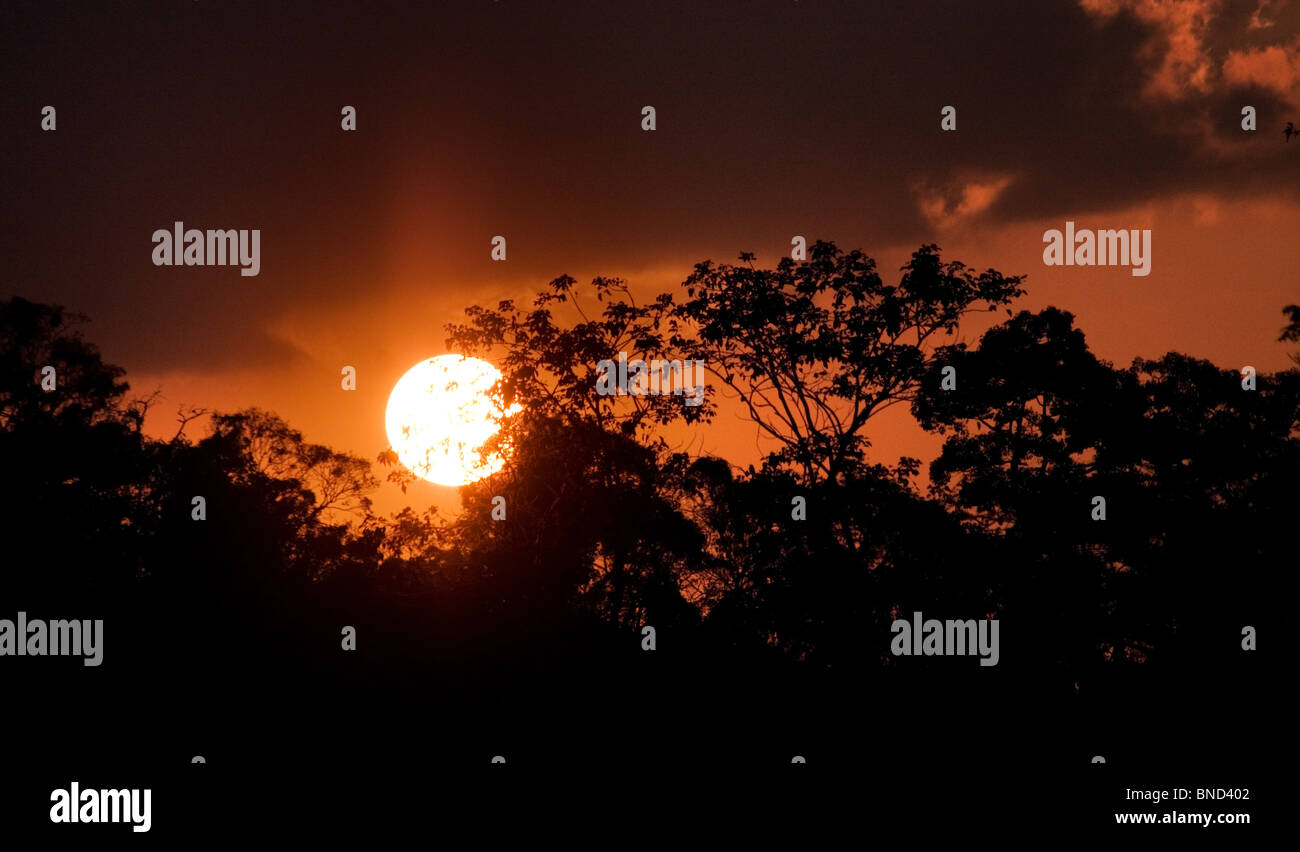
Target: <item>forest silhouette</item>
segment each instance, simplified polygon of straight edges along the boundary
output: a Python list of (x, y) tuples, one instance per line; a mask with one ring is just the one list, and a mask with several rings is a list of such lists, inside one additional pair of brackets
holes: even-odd
[[(213, 753), (335, 752), (537, 756), (672, 762), (688, 751), (789, 763), (788, 754), (900, 756), (918, 744), (891, 743), (881, 730), (927, 732), (931, 752), (971, 755), (1020, 728), (1077, 727), (1046, 750), (1085, 754), (1095, 738), (1082, 724), (1123, 727), (1112, 711), (1154, 701), (1210, 707), (1255, 694), (1257, 667), (1240, 646), (1241, 626), (1257, 623), (1272, 578), (1294, 562), (1290, 525), (1300, 512), (1300, 371), (1259, 374), (1256, 390), (1243, 390), (1241, 372), (1176, 352), (1118, 367), (1095, 357), (1067, 310), (1014, 311), (1024, 278), (972, 270), (923, 245), (888, 284), (867, 255), (817, 241), (804, 261), (697, 265), (678, 290), (639, 303), (623, 280), (555, 278), (530, 305), (473, 306), (448, 332), (451, 350), (490, 359), (502, 370), (501, 400), (524, 406), (486, 451), (510, 445), (503, 471), (462, 489), (459, 516), (410, 509), (381, 518), (367, 499), (383, 477), (404, 486), (411, 476), (388, 450), (372, 462), (313, 443), (274, 413), (256, 408), (214, 415), (207, 434), (155, 439), (142, 430), (154, 398), (133, 398), (123, 370), (103, 361), (75, 313), (16, 297), (0, 304), (0, 443), (7, 559), (0, 581), (6, 612), (106, 620), (103, 673), (23, 663), (9, 683), (40, 690), (54, 706), (98, 695), (107, 725), (119, 724), (158, 751), (185, 751), (197, 728), (223, 731)], [(967, 658), (891, 657), (890, 623), (917, 610), (932, 618), (1000, 618), (1003, 646), (999, 666), (986, 670)], [(599, 396), (597, 364), (625, 351), (633, 358), (697, 358), (711, 370), (709, 400), (691, 407), (682, 396)], [(673, 451), (665, 430), (710, 422), (724, 387), (777, 448), (752, 467)], [(874, 462), (866, 431), (876, 415), (899, 404), (944, 442), (925, 479), (919, 461)], [(972, 345), (955, 341), (963, 320), (993, 310), (1006, 317)], [(991, 734), (975, 742), (943, 727), (951, 713)], [(357, 651), (340, 650), (342, 626), (357, 628)], [(57, 368), (57, 390), (41, 390), (41, 366)], [(192, 496), (206, 498), (207, 520), (192, 520)], [(491, 500), (504, 495), (508, 520), (493, 520)], [(1106, 497), (1107, 520), (1092, 519), (1093, 496)], [(642, 650), (642, 626), (655, 627), (657, 649)], [(71, 711), (50, 710), (49, 726), (72, 722)], [(1296, 307), (1282, 339), (1300, 340)], [(806, 499), (806, 520), (792, 519), (793, 498)], [(1036, 752), (1027, 737), (996, 748)], [(943, 367), (955, 367), (955, 388), (942, 389)], [(864, 719), (897, 714), (884, 730)]]

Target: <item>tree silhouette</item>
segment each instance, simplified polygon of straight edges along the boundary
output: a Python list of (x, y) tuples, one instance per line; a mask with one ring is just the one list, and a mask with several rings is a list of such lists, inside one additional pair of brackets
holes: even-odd
[(298, 484), (310, 497), (311, 507), (305, 518), (304, 524), (331, 518), (345, 521), (348, 515), (363, 520), (370, 515), (371, 503), (368, 495), (378, 484), (365, 460), (332, 450), (328, 447), (307, 442), (299, 431), (293, 429), (276, 415), (254, 408), (240, 412), (214, 416), (213, 437), (238, 442), (241, 455), (251, 469), (269, 478)]
[[(964, 380), (957, 391), (928, 390), (913, 406), (920, 423), (947, 436), (943, 450), (930, 467), (935, 496), (996, 538), (1003, 553), (995, 592), (1008, 611), (1049, 641), (1038, 643), (1043, 665), (1075, 676), (1100, 660), (1144, 661), (1155, 653), (1192, 661), (1223, 656), (1232, 643), (1218, 643), (1215, 652), (1188, 643), (1258, 595), (1260, 578), (1286, 553), (1281, 539), (1257, 527), (1262, 518), (1297, 503), (1279, 484), (1297, 471), (1297, 373), (1266, 377), (1259, 393), (1244, 393), (1236, 373), (1175, 353), (1119, 371), (1092, 356), (1068, 314), (1051, 307), (1035, 315), (1024, 312), (984, 335), (977, 349), (953, 357)], [(1093, 520), (1091, 500), (1098, 495), (1106, 499), (1106, 521)], [(1244, 527), (1258, 530), (1245, 541), (1239, 533)], [(1219, 572), (1234, 565), (1230, 584)]]
[(959, 262), (942, 263), (935, 245), (922, 246), (904, 267), (898, 285), (886, 285), (876, 272), (875, 262), (857, 250), (843, 253), (833, 243), (817, 241), (804, 262), (783, 258), (775, 270), (756, 269), (751, 254), (741, 254), (744, 266), (698, 264), (685, 283), (688, 299), (677, 307), (673, 317), (691, 326), (673, 340), (739, 395), (753, 421), (783, 446), (767, 460), (772, 467), (792, 466), (806, 485), (825, 480), (835, 482), (863, 464), (868, 443), (863, 430), (870, 418), (894, 404), (910, 400), (937, 362), (941, 337), (955, 333), (962, 318), (982, 302), (990, 311), (1020, 295), (1020, 277), (1005, 277), (993, 270), (976, 275)]
[[(622, 281), (598, 278), (592, 283), (604, 311), (593, 319), (582, 310), (572, 278), (561, 277), (523, 314), (508, 300), (493, 310), (470, 308), (470, 325), (452, 327), (451, 345), (468, 354), (492, 354), (503, 367), (500, 405), (521, 403), (524, 409), (484, 451), (514, 448), (503, 472), (463, 489), (466, 514), (448, 527), (456, 554), (472, 553), (469, 585), (482, 587), (485, 573), (500, 577), (505, 600), (555, 584), (543, 612), (560, 612), (575, 586), (586, 604), (617, 624), (635, 625), (649, 618), (706, 619), (701, 629), (721, 644), (780, 650), (789, 657), (836, 665), (859, 660), (863, 624), (887, 625), (896, 600), (941, 573), (964, 542), (959, 527), (939, 507), (926, 507), (905, 484), (915, 465), (906, 461), (895, 472), (865, 462), (862, 428), (873, 414), (912, 395), (937, 362), (937, 337), (952, 333), (977, 301), (993, 308), (1019, 295), (1018, 281), (992, 271), (976, 276), (959, 263), (943, 264), (932, 246), (922, 247), (905, 268), (899, 286), (884, 286), (866, 256), (817, 242), (807, 263), (785, 260), (776, 272), (701, 264), (684, 285), (689, 300), (679, 305), (666, 293), (639, 307)], [(681, 397), (598, 395), (596, 364), (621, 352), (647, 359), (700, 359), (742, 396), (752, 414), (786, 445), (762, 470), (736, 478), (724, 461), (688, 461), (670, 452), (657, 427), (711, 417), (712, 406), (687, 406)], [(809, 500), (809, 522), (786, 524), (794, 492)], [(510, 523), (491, 522), (489, 500), (503, 495), (512, 513)], [(551, 308), (573, 300), (573, 325), (558, 327)], [(984, 598), (960, 582), (948, 584), (954, 597)]]
[[(754, 683), (786, 695), (773, 714), (872, 685), (917, 694), (962, 680), (938, 659), (897, 660), (888, 653), (889, 623), (918, 610), (938, 618), (1005, 616), (1021, 638), (1000, 662), (1022, 697), (1108, 688), (1116, 671), (1227, 669), (1236, 647), (1232, 634), (1256, 615), (1271, 573), (1290, 559), (1289, 522), (1300, 510), (1300, 371), (1260, 375), (1257, 390), (1244, 390), (1236, 373), (1176, 352), (1120, 369), (1095, 357), (1066, 310), (1022, 311), (986, 332), (974, 348), (952, 340), (971, 311), (1009, 305), (1022, 280), (941, 261), (936, 246), (921, 246), (893, 286), (882, 283), (869, 257), (818, 241), (805, 262), (781, 261), (774, 270), (700, 263), (677, 292), (638, 302), (622, 280), (594, 279), (595, 313), (572, 277), (558, 277), (524, 310), (508, 300), (448, 328), (450, 347), (500, 364), (497, 402), (521, 407), (483, 452), (509, 451), (502, 470), (460, 490), (461, 512), (449, 518), (432, 509), (376, 517), (368, 497), (378, 482), (366, 461), (312, 442), (273, 413), (255, 408), (213, 414), (207, 435), (185, 435), (192, 408), (171, 440), (147, 438), (142, 425), (154, 397), (130, 401), (122, 369), (104, 363), (64, 310), (15, 298), (0, 304), (0, 462), (9, 476), (0, 518), (5, 536), (42, 545), (41, 560), (0, 568), (0, 593), (23, 608), (92, 606), (117, 626), (113, 646), (140, 688), (163, 679), (176, 716), (220, 725), (242, 712), (211, 697), (263, 692), (299, 726), (329, 724), (314, 708), (377, 685), (412, 684), (423, 695), (474, 695), (465, 712), (499, 726), (519, 705), (515, 683), (589, 707), (648, 700), (664, 715), (685, 695), (725, 716), (717, 690), (734, 692), (735, 737), (760, 736)], [(670, 432), (710, 422), (716, 401), (688, 406), (686, 396), (598, 393), (599, 361), (701, 359), (780, 447), (754, 469), (674, 450)], [(920, 463), (873, 464), (864, 430), (871, 417), (900, 401), (944, 443), (924, 494), (912, 484)], [(549, 731), (600, 752), (624, 723), (555, 702), (529, 712)], [(367, 655), (341, 653), (339, 626), (359, 626)], [(389, 449), (378, 458), (393, 483), (411, 477)], [(1282, 340), (1300, 340), (1300, 308), (1289, 305)], [(640, 652), (641, 627), (660, 630), (661, 650)], [(40, 368), (55, 367), (57, 390), (40, 389)], [(1093, 496), (1106, 498), (1106, 521), (1093, 521)], [(943, 389), (940, 368), (956, 369), (956, 388)], [(191, 515), (195, 496), (206, 500), (206, 520)]]
[[(1289, 318), (1289, 322), (1283, 329), (1282, 333), (1278, 339), (1284, 342), (1300, 342), (1300, 305), (1287, 305), (1282, 312)], [(1289, 357), (1300, 367), (1300, 353), (1294, 353)]]
[[(131, 556), (145, 532), (133, 522), (143, 496), (138, 485), (149, 476), (141, 428), (142, 410), (125, 399), (128, 389), (121, 368), (103, 363), (96, 347), (86, 342), (75, 326), (84, 319), (56, 307), (36, 304), (18, 297), (0, 303), (0, 454), (7, 478), (0, 511), (15, 540), (49, 542), (53, 551), (43, 571), (29, 571), (12, 564), (5, 573), (5, 583), (16, 596), (19, 590), (53, 592), (70, 584), (83, 588), (98, 588), (111, 577), (134, 574)], [(55, 369), (55, 390), (42, 390), (40, 370), (47, 365)]]
[[(639, 306), (622, 280), (598, 278), (591, 283), (602, 312), (591, 318), (581, 303), (574, 278), (556, 278), (525, 314), (507, 300), (494, 309), (468, 308), (469, 324), (449, 326), (449, 345), (468, 355), (494, 354), (503, 374), (498, 390), (500, 406), (522, 405), (523, 413), (507, 420), (499, 434), (483, 448), (484, 454), (510, 449), (504, 470), (462, 490), (465, 513), (445, 530), (458, 553), (465, 555), (476, 584), (490, 574), (492, 587), (536, 616), (554, 617), (579, 600), (617, 625), (638, 626), (650, 618), (665, 626), (692, 615), (682, 600), (676, 577), (699, 550), (693, 542), (699, 535), (665, 498), (666, 481), (681, 464), (655, 429), (676, 422), (705, 423), (715, 412), (711, 400), (689, 406), (685, 395), (603, 395), (597, 392), (599, 362), (625, 355), (630, 360), (672, 359), (668, 296)], [(509, 521), (502, 524), (491, 519), (491, 499), (505, 497)], [(572, 325), (557, 325), (552, 311), (570, 305)]]

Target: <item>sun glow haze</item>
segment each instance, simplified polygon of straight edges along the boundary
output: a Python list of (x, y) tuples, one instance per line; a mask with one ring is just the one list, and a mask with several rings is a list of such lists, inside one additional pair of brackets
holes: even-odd
[(485, 361), (458, 355), (443, 355), (420, 362), (406, 372), (391, 391), (386, 412), (386, 429), (389, 442), (402, 464), (420, 478), (445, 486), (466, 485), (499, 471), (505, 463), (500, 454), (481, 455), (480, 447), (498, 431), (503, 418), (521, 409), (516, 405), (505, 412), (489, 392), (502, 375), (497, 369)]

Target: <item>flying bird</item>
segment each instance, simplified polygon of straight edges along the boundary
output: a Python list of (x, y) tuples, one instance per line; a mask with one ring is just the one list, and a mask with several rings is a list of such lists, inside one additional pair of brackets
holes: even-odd
[(1300, 136), (1300, 129), (1295, 128), (1293, 122), (1287, 122), (1284, 132), (1285, 139), (1288, 144), (1292, 135)]

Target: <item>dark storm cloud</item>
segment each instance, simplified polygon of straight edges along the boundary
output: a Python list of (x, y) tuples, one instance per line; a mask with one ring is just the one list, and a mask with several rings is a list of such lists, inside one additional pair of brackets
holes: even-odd
[[(1010, 217), (1039, 217), (1130, 204), (1187, 192), (1202, 192), (1240, 198), (1255, 195), (1298, 197), (1294, 181), (1279, 181), (1279, 175), (1300, 175), (1300, 161), (1276, 142), (1290, 109), (1276, 88), (1236, 85), (1222, 78), (1221, 66), (1229, 50), (1258, 43), (1258, 36), (1246, 30), (1250, 16), (1240, 5), (1195, 4), (1187, 7), (1207, 5), (1214, 9), (1199, 37), (1198, 61), (1209, 75), (1199, 86), (1190, 78), (1193, 68), (1168, 69), (1171, 34), (1187, 41), (1189, 32), (1169, 33), (1163, 21), (1146, 20), (1126, 9), (1109, 16), (1071, 13), (1052, 31), (1068, 35), (1060, 43), (1044, 40), (1054, 49), (1067, 49), (1056, 64), (1045, 60), (1030, 103), (1042, 104), (1028, 116), (1045, 118), (1043, 129), (1024, 128), (1023, 172), (993, 213)], [(1241, 130), (1241, 109), (1248, 104), (1257, 108), (1260, 132), (1250, 135)], [(1300, 36), (1294, 16), (1283, 26), (1279, 23), (1268, 38), (1285, 41)], [(1159, 82), (1167, 83), (1172, 91), (1160, 91)]]
[[(1258, 107), (1262, 132), (1283, 122), (1283, 93), (1216, 84), (1181, 98), (1152, 98), (1144, 89), (1163, 56), (1160, 24), (1127, 11), (1093, 15), (1073, 3), (1019, 3), (1004, 10), (987, 3), (464, 3), (433, 9), (371, 3), (342, 11), (309, 5), (201, 3), (132, 7), (9, 6), (5, 12), (3, 150), (11, 225), (0, 240), (11, 269), (7, 290), (85, 310), (122, 357), (157, 368), (256, 364), (295, 356), (264, 329), (294, 305), (364, 305), (369, 294), (401, 285), (454, 292), (491, 278), (488, 238), (509, 234), (511, 273), (535, 275), (539, 284), (575, 267), (645, 265), (687, 250), (729, 260), (739, 250), (785, 245), (794, 232), (864, 247), (934, 239), (934, 224), (923, 210), (967, 208), (994, 221), (1061, 216), (1181, 193), (1296, 193), (1300, 157), (1266, 136), (1246, 137), (1238, 128), (1241, 103)], [(152, 267), (148, 235), (178, 219), (195, 228), (262, 228), (262, 273)], [(1247, 32), (1254, 4), (1227, 6), (1203, 35), (1216, 63), (1234, 45), (1278, 44), (1296, 36), (1293, 17)], [(39, 109), (48, 102), (60, 109), (57, 133), (38, 131)], [(947, 103), (959, 108), (958, 133), (939, 133), (939, 109)], [(344, 135), (337, 126), (342, 104), (359, 108), (358, 133)], [(658, 131), (640, 131), (640, 108), (658, 109)]]

